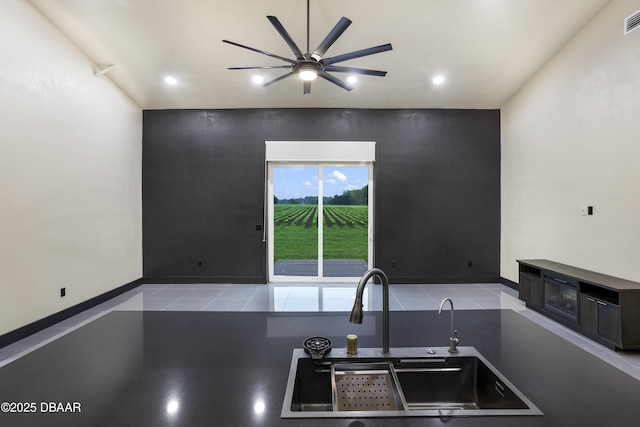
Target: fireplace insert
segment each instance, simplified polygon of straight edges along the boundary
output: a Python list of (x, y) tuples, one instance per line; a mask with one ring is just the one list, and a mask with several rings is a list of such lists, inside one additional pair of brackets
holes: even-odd
[(557, 276), (543, 275), (544, 280), (545, 310), (560, 316), (575, 323), (578, 321), (578, 285), (577, 281)]

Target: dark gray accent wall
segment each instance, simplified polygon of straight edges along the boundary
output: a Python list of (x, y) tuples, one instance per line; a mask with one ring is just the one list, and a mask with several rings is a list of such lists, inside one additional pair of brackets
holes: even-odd
[(482, 282), (499, 280), (500, 204), (500, 110), (377, 110), (355, 109), (249, 109), (245, 110), (152, 110), (143, 112), (143, 247), (145, 280), (157, 281), (263, 283), (267, 281), (266, 245), (255, 225), (263, 224), (264, 164), (264, 140), (339, 140), (376, 141), (377, 159), (374, 176), (375, 264), (387, 273), (392, 283)]

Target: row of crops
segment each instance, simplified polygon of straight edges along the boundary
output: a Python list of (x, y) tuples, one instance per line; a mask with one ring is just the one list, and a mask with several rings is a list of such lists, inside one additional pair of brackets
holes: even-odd
[[(323, 211), (323, 223), (325, 227), (354, 228), (367, 227), (368, 219), (368, 207), (360, 205), (353, 206), (347, 205), (325, 205)], [(318, 216), (318, 209), (317, 205), (296, 205), (278, 204), (274, 206), (274, 224), (277, 226), (303, 226), (306, 228), (317, 226)]]

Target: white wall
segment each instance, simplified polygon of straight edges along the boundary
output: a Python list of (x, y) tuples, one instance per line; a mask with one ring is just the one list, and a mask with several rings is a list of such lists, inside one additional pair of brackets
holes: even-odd
[[(502, 108), (502, 197), (501, 276), (513, 281), (518, 280), (516, 259), (530, 259), (543, 258), (640, 282), (640, 29), (623, 37), (623, 19), (640, 8), (638, 0), (614, 0), (572, 40), (516, 95)], [(594, 205), (594, 216), (581, 216), (582, 204)]]
[[(24, 0), (1, 0), (0, 5), (0, 152), (0, 334), (13, 330), (142, 277), (141, 218), (141, 147), (142, 111), (106, 77), (94, 78), (92, 63), (61, 33)], [(68, 296), (61, 298), (59, 292), (63, 286)]]

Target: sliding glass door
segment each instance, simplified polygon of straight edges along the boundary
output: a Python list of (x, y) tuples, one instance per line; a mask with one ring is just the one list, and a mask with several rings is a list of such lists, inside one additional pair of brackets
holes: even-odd
[(369, 184), (369, 168), (365, 166), (322, 166), (323, 186), (322, 208), (323, 218), (322, 236), (323, 272), (324, 277), (359, 277), (368, 270), (369, 250), (369, 196), (368, 192)]
[(358, 164), (286, 164), (272, 163), (269, 167), (269, 281), (321, 280), (337, 281), (347, 278), (359, 277), (372, 266), (372, 163)]
[(281, 276), (296, 276), (315, 277), (319, 275), (318, 261), (319, 257), (318, 242), (318, 203), (319, 175), (317, 166), (274, 166), (272, 170), (273, 176), (272, 219), (270, 228), (273, 232), (272, 242), (273, 242), (272, 258), (274, 275)]

